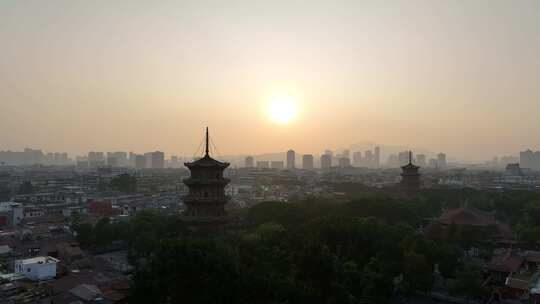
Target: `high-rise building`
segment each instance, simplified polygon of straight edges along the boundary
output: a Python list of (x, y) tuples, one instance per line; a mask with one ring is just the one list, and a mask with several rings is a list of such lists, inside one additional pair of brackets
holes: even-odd
[(520, 167), (523, 168), (533, 169), (536, 167), (535, 160), (535, 154), (532, 150), (528, 149), (525, 151), (520, 152), (520, 160), (519, 158)]
[(309, 154), (305, 154), (302, 158), (302, 168), (306, 170), (312, 170), (314, 167), (314, 159), (313, 155)]
[(375, 167), (375, 162), (373, 152), (370, 150), (366, 150), (364, 156), (365, 154), (364, 161), (366, 166), (370, 168)]
[(153, 153), (151, 152), (148, 152), (144, 153), (144, 154), (146, 161), (146, 163), (145, 168), (152, 168), (152, 157)]
[(402, 166), (406, 165), (409, 161), (409, 151), (401, 151), (403, 152), (399, 152), (398, 155), (399, 165)]
[(118, 166), (118, 162), (117, 158), (111, 155), (108, 155), (107, 158), (107, 166), (112, 167), (116, 167)]
[(375, 162), (374, 164), (376, 168), (380, 167), (380, 147), (376, 146), (378, 147), (375, 147), (374, 152)]
[(328, 149), (326, 150), (325, 150), (324, 154), (327, 155), (331, 155), (329, 156), (333, 157), (333, 151)]
[(362, 152), (358, 151), (353, 153), (353, 166), (360, 167), (364, 166), (363, 165), (363, 161)]
[(164, 168), (164, 153), (160, 151), (156, 151), (151, 153), (151, 168), (157, 169), (161, 169)]
[(323, 154), (320, 158), (321, 165), (321, 169), (322, 169), (326, 170), (331, 168), (332, 164), (332, 156), (329, 154)]
[(536, 151), (534, 154), (533, 161), (533, 167), (532, 165), (531, 169), (536, 170), (540, 170), (540, 151)]
[(142, 169), (147, 168), (147, 164), (146, 157), (143, 155), (135, 155), (135, 168), (138, 169)]
[(295, 167), (295, 151), (293, 150), (288, 150), (287, 153), (287, 169), (294, 169)]
[(350, 165), (350, 159), (344, 156), (343, 156), (339, 158), (338, 162), (338, 166), (342, 168), (349, 167), (350, 167), (351, 163)]
[(256, 167), (260, 169), (266, 169), (270, 168), (270, 164), (269, 161), (257, 161), (256, 163)]
[(178, 156), (174, 155), (172, 155), (170, 161), (170, 167), (174, 168), (178, 168), (179, 167), (179, 163)]
[(107, 154), (107, 158), (112, 157), (116, 159), (116, 165), (114, 166), (121, 166), (123, 167), (128, 166), (128, 162), (127, 153), (122, 151), (116, 151), (118, 152), (108, 153)]
[(426, 165), (426, 156), (423, 154), (417, 154), (416, 159), (416, 163), (418, 166), (425, 167)]
[(131, 167), (135, 167), (135, 162), (136, 154), (134, 152), (130, 151), (129, 153), (128, 166)]
[(284, 169), (284, 162), (282, 161), (271, 161), (270, 165), (272, 169), (280, 169), (278, 170)]
[(342, 151), (342, 156), (348, 158), (350, 158), (350, 150), (346, 149)]
[(445, 153), (441, 153), (437, 154), (437, 163), (439, 168), (445, 168), (447, 166), (446, 155)]
[(399, 158), (398, 156), (394, 154), (390, 154), (388, 157), (387, 164), (389, 167), (399, 167), (400, 165)]
[(104, 153), (102, 152), (89, 152), (88, 154), (88, 158), (89, 166), (92, 167), (101, 167), (105, 166), (105, 160)]
[(251, 156), (247, 156), (245, 159), (245, 167), (248, 168), (253, 168), (254, 164), (254, 158)]

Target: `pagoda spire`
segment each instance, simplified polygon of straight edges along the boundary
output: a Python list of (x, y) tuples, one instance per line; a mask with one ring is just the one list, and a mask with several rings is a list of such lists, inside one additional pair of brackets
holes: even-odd
[(209, 134), (208, 127), (206, 127), (206, 131), (205, 144), (205, 157), (209, 156)]
[(409, 151), (409, 164), (412, 164), (412, 151)]

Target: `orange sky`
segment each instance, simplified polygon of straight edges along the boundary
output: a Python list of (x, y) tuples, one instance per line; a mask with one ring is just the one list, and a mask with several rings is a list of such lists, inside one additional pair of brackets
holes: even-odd
[[(141, 152), (159, 149), (169, 153), (192, 155), (201, 139), (204, 126), (208, 125), (222, 154), (275, 152), (293, 148), (302, 153), (319, 153), (326, 148), (338, 148), (365, 141), (444, 151), (454, 158), (473, 160), (486, 159), (496, 155), (513, 154), (528, 147), (539, 149), (538, 125), (540, 94), (540, 2), (535, 1), (318, 1), (159, 1), (114, 2), (110, 1), (13, 1), (0, 1), (0, 150), (34, 147), (50, 151), (81, 153), (91, 150), (120, 150)], [(295, 95), (300, 109), (298, 118), (288, 125), (277, 125), (269, 120), (265, 112), (265, 103), (274, 93)]]

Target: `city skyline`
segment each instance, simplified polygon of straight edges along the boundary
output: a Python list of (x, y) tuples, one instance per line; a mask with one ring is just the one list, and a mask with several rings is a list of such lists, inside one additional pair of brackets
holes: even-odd
[(478, 161), (497, 155), (510, 155), (529, 148), (540, 149), (536, 133), (540, 89), (537, 85), (540, 68), (540, 2), (481, 1), (467, 2), (397, 1), (391, 5), (377, 2), (344, 1), (339, 5), (314, 0), (307, 11), (301, 2), (280, 1), (264, 3), (241, 1), (225, 6), (217, 2), (163, 2), (158, 6), (148, 1), (126, 4), (62, 1), (47, 3), (27, 1), (3, 1), (0, 5), (0, 41), (4, 42), (0, 73), (0, 150), (19, 150), (29, 147), (80, 154), (87, 151), (152, 151), (157, 149), (191, 155), (200, 137), (200, 130), (208, 123), (223, 155), (284, 151), (292, 147), (299, 151), (322, 151), (328, 147), (340, 148), (359, 141), (371, 141), (446, 152), (458, 159)]

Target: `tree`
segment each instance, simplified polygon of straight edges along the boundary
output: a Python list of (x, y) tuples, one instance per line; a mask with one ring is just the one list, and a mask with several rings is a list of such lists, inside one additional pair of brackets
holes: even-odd
[(84, 224), (79, 224), (75, 226), (74, 227), (75, 230), (77, 235), (77, 240), (83, 248), (84, 247), (88, 247), (92, 245), (93, 245), (94, 239), (93, 232), (93, 228), (91, 224), (87, 223), (82, 223)]
[(137, 180), (135, 176), (132, 176), (126, 173), (118, 176), (112, 179), (110, 183), (111, 187), (115, 190), (122, 192), (129, 193), (133, 193), (137, 191)]
[(482, 273), (481, 268), (476, 265), (472, 264), (466, 264), (462, 270), (457, 272), (456, 280), (452, 289), (454, 293), (465, 297), (468, 304), (470, 298), (480, 298), (486, 294), (486, 290), (483, 284), (483, 277)]
[(249, 303), (244, 299), (245, 292), (242, 288), (242, 277), (240, 272), (238, 255), (231, 247), (219, 241), (209, 239), (187, 240), (172, 240), (168, 239), (161, 242), (155, 250), (155, 255), (150, 259), (148, 267), (135, 273), (133, 293), (130, 303), (238, 303)]
[(402, 288), (405, 293), (420, 292), (426, 292), (431, 290), (433, 282), (433, 277), (432, 266), (427, 263), (426, 258), (422, 255), (418, 254), (414, 252), (408, 252), (404, 254), (403, 269), (403, 277)]
[(456, 273), (456, 270), (459, 266), (461, 262), (461, 254), (456, 246), (448, 244), (442, 244), (438, 249), (439, 255), (438, 253), (439, 260), (438, 258), (438, 263), (439, 267), (438, 268), (440, 273), (445, 279), (454, 277)]

